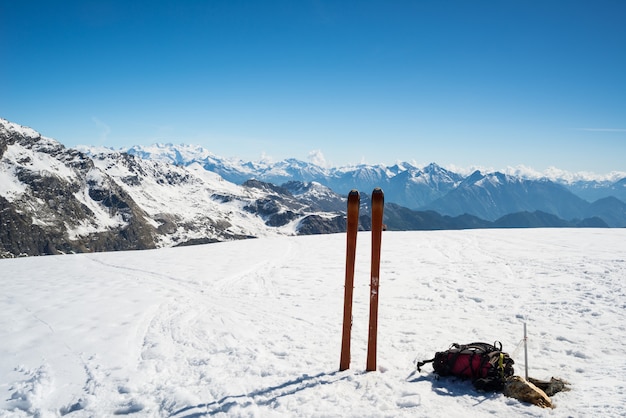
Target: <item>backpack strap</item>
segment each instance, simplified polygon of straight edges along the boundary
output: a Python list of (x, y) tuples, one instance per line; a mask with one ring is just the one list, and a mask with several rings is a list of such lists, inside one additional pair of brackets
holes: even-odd
[(502, 351), (502, 344), (496, 340), (493, 344), (486, 343), (480, 342), (476, 342), (461, 346), (457, 344), (452, 345), (458, 348), (465, 349), (473, 351), (477, 353), (486, 354), (495, 351)]
[(503, 379), (505, 378), (504, 373), (504, 352), (503, 354), (500, 350), (498, 361), (498, 371), (501, 379)]
[(420, 372), (421, 372), (421, 367), (428, 363), (432, 363), (435, 359), (433, 357), (433, 359), (421, 361), (417, 363), (417, 371)]

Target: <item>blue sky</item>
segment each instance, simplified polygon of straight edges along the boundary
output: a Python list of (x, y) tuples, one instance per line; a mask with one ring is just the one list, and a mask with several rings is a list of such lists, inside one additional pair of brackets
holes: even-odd
[(498, 169), (522, 164), (540, 171), (552, 166), (571, 171), (626, 172), (626, 0), (568, 1), (322, 1), (68, 1), (0, 0), (0, 117), (28, 126), (69, 146), (84, 144), (118, 147), (159, 142), (198, 144), (221, 156), (257, 160), (264, 156), (277, 160), (291, 156), (304, 160), (319, 150), (328, 164), (391, 163), (401, 160), (465, 167), (478, 165)]

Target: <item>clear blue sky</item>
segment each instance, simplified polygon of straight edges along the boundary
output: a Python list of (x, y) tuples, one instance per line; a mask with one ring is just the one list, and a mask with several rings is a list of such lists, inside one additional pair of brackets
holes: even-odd
[(70, 1), (0, 0), (0, 116), (33, 128), (69, 146), (84, 144), (117, 147), (162, 142), (198, 144), (221, 156), (257, 160), (264, 154), (276, 160), (291, 157), (306, 160), (311, 151), (320, 150), (329, 164), (390, 163), (401, 160), (465, 167), (475, 165), (497, 168), (522, 164), (541, 170), (551, 166), (571, 171), (626, 171), (626, 0), (378, 1), (239, 1), (235, 0), (193, 1)]

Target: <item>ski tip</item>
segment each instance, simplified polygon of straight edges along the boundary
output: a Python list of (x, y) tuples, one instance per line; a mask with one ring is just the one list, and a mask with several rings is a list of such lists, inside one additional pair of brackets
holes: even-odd
[(384, 195), (383, 191), (380, 187), (376, 187), (372, 192), (371, 199), (374, 201), (384, 202)]
[(349, 204), (352, 203), (356, 204), (356, 203), (360, 202), (360, 196), (359, 192), (355, 189), (352, 189), (348, 195), (348, 200)]

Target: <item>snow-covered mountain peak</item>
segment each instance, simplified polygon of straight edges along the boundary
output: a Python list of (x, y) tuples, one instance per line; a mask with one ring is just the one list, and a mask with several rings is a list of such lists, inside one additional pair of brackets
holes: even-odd
[(131, 147), (125, 151), (128, 153), (146, 159), (165, 161), (175, 164), (185, 164), (191, 162), (217, 158), (214, 154), (202, 147), (197, 145), (191, 145), (183, 144), (175, 145), (171, 143), (159, 143), (147, 146), (140, 145)]
[(550, 167), (543, 171), (538, 171), (530, 167), (522, 165), (512, 167), (508, 167), (501, 171), (509, 175), (530, 180), (548, 179), (554, 182), (562, 184), (569, 185), (579, 182), (613, 183), (621, 179), (626, 178), (626, 171), (612, 171), (608, 173), (600, 174), (586, 171), (572, 172), (564, 170), (554, 167)]
[(7, 133), (5, 134), (15, 133), (24, 136), (24, 137), (35, 138), (41, 137), (41, 134), (29, 127), (26, 127), (9, 121), (3, 118), (0, 118), (0, 133)]

